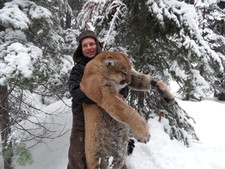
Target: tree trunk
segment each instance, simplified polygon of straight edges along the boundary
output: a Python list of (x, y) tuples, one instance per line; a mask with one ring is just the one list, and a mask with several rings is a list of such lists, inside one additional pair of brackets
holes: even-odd
[(71, 28), (71, 22), (72, 18), (71, 14), (67, 9), (66, 16), (66, 20), (65, 29), (67, 29)]
[(8, 93), (7, 86), (1, 86), (0, 84), (0, 130), (2, 142), (2, 152), (4, 164), (4, 169), (13, 169), (12, 163), (13, 151), (12, 146), (12, 142), (9, 138), (11, 134), (10, 123), (9, 109), (8, 102)]

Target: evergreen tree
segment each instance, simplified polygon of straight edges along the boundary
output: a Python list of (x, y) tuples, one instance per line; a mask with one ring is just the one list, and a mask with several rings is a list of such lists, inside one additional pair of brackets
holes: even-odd
[[(4, 121), (0, 127), (0, 131), (2, 135), (2, 144), (5, 169), (13, 169), (12, 161), (13, 153), (18, 156), (18, 162), (22, 165), (31, 162), (30, 154), (27, 150), (23, 142), (29, 137), (34, 138), (38, 142), (44, 138), (48, 138), (52, 133), (43, 125), (29, 119), (30, 116), (36, 116), (40, 110), (35, 104), (34, 98), (31, 98), (31, 93), (36, 94), (35, 99), (39, 99), (46, 104), (50, 103), (50, 98), (58, 100), (67, 95), (67, 87), (66, 83), (72, 64), (71, 54), (76, 42), (75, 39), (76, 31), (72, 30), (65, 30), (62, 28), (70, 26), (64, 20), (64, 14), (67, 14), (70, 9), (68, 3), (61, 1), (47, 1), (14, 0), (1, 2), (0, 17), (0, 82), (1, 92), (8, 93), (5, 95), (1, 95), (1, 115), (4, 115), (1, 121)], [(20, 123), (26, 121), (39, 126), (43, 130), (37, 135), (31, 134), (30, 129), (27, 129)], [(19, 132), (22, 134), (14, 134)]]
[[(218, 54), (221, 59), (223, 63), (223, 70), (225, 67), (225, 56), (224, 58), (225, 52), (225, 36), (224, 38), (225, 33), (225, 29), (224, 14), (225, 14), (224, 9), (224, 1), (218, 1), (214, 3), (201, 4), (197, 7), (197, 11), (202, 14), (202, 16), (200, 20), (202, 24), (200, 25), (203, 31), (203, 35), (204, 39), (208, 42), (211, 48)], [(216, 75), (215, 73), (216, 77), (215, 81), (212, 81), (213, 86), (214, 90), (214, 95), (216, 98), (217, 96), (219, 100), (225, 100), (225, 83), (224, 85), (225, 79), (224, 74), (224, 70), (217, 74)]]
[[(171, 41), (170, 36), (174, 36), (179, 30), (178, 26), (168, 19), (166, 14), (163, 17), (163, 21), (166, 23), (159, 21), (151, 10), (150, 6), (146, 5), (146, 1), (138, 2), (133, 2), (127, 1), (128, 6), (135, 8), (130, 10), (129, 15), (127, 18), (128, 25), (124, 28), (126, 33), (123, 39), (127, 39), (126, 46), (130, 47), (129, 52), (130, 50), (136, 69), (146, 73), (150, 73), (154, 76), (164, 80), (164, 81), (168, 81), (169, 77), (174, 75), (170, 71), (170, 63), (174, 60), (179, 60), (179, 56), (185, 54), (185, 49), (181, 47), (180, 49), (175, 42)], [(187, 137), (187, 132), (195, 139), (197, 139), (193, 128), (190, 124), (188, 120), (189, 118), (185, 111), (180, 108), (178, 104), (171, 106), (164, 103), (159, 97), (157, 93), (153, 92), (149, 94), (140, 93), (132, 92), (131, 95), (130, 101), (132, 105), (139, 109), (139, 111), (147, 117), (147, 119), (156, 115), (165, 117), (168, 123), (164, 124), (165, 131), (169, 134), (171, 138), (183, 141), (187, 145), (189, 145), (189, 137)], [(141, 24), (141, 28), (137, 26)], [(175, 79), (179, 81), (181, 79)]]

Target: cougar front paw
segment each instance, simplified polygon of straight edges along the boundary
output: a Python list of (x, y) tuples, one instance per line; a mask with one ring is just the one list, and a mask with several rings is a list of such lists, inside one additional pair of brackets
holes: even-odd
[(150, 134), (149, 129), (145, 121), (143, 121), (145, 120), (141, 118), (137, 120), (136, 118), (135, 124), (132, 125), (131, 128), (135, 138), (140, 142), (147, 143), (150, 139)]
[(173, 94), (169, 92), (167, 85), (162, 81), (161, 80), (157, 82), (156, 87), (158, 91), (165, 101), (170, 104), (174, 104), (175, 102), (175, 100)]

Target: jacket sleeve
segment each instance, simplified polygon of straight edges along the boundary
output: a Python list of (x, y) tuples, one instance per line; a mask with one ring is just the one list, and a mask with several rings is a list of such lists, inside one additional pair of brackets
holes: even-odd
[(85, 66), (79, 65), (75, 65), (71, 71), (70, 76), (68, 83), (69, 87), (69, 91), (72, 97), (73, 97), (73, 101), (74, 103), (79, 105), (83, 103), (85, 103), (92, 104), (96, 102), (94, 102), (87, 97), (82, 91), (80, 88), (80, 84), (83, 74), (83, 73)]

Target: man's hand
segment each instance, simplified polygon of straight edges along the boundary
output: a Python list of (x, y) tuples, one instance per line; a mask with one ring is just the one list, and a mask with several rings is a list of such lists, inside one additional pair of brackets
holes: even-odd
[(133, 150), (135, 146), (134, 142), (135, 143), (133, 139), (129, 139), (128, 142), (127, 153), (128, 155), (132, 154)]

